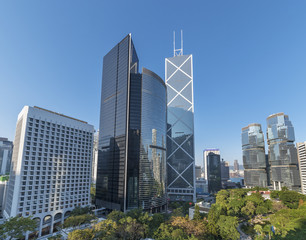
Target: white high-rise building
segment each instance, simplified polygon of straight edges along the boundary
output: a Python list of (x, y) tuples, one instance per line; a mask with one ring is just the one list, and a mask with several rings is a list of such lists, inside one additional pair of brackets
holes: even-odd
[(211, 148), (209, 149), (205, 149), (203, 152), (203, 158), (204, 174), (204, 179), (207, 180), (208, 180), (208, 168), (207, 157), (209, 153), (213, 153), (219, 155), (220, 155), (220, 151), (219, 149)]
[(18, 116), (12, 161), (12, 165), (8, 187), (7, 195), (4, 212), (4, 217), (8, 218), (16, 216), (30, 216), (38, 222), (38, 227), (36, 232), (31, 234), (31, 236), (43, 236), (53, 232), (57, 226), (63, 223), (64, 219), (68, 217), (70, 212), (77, 206), (84, 207), (90, 205), (91, 165), (94, 127), (86, 122), (47, 110), (41, 108), (25, 106)]
[(301, 190), (303, 194), (306, 194), (306, 142), (301, 142), (303, 143), (297, 143), (298, 160), (299, 164), (300, 175), (301, 183)]

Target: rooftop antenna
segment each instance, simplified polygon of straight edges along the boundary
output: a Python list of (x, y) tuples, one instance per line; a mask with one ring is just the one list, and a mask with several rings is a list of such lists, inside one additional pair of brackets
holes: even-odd
[(173, 33), (173, 42), (174, 52), (174, 56), (179, 56), (183, 55), (183, 32), (181, 29), (181, 47), (180, 49), (176, 49), (175, 46), (175, 30)]

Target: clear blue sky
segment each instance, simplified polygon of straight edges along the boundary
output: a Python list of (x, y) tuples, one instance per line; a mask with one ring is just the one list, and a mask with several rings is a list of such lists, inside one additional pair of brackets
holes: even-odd
[(131, 32), (140, 61), (140, 65), (148, 68), (164, 78), (164, 58), (173, 56), (172, 40), (173, 30), (184, 30), (184, 53), (194, 55), (194, 80), (196, 164), (202, 164), (202, 149), (213, 147), (220, 148), (222, 156), (225, 160), (232, 162), (235, 158), (241, 162), (241, 128), (253, 122), (261, 123), (266, 131), (266, 117), (271, 114), (281, 112), (288, 114), (294, 126), (297, 141), (306, 141), (306, 1), (262, 0), (251, 1), (239, 0), (181, 1), (142, 1), (66, 1), (0, 1), (0, 135), (13, 140), (17, 116), (24, 105), (39, 106), (87, 121), (98, 128), (102, 71), (102, 58), (113, 46)]

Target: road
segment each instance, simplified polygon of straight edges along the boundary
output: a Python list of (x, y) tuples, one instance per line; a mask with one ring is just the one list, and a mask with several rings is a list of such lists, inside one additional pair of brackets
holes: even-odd
[(240, 240), (252, 240), (251, 236), (250, 236), (246, 234), (241, 230), (241, 225), (242, 227), (243, 223), (239, 223), (238, 227), (237, 228), (237, 229), (240, 234)]

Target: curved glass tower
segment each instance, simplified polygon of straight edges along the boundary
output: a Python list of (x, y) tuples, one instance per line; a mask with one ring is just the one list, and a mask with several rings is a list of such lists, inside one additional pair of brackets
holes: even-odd
[(164, 210), (166, 203), (166, 184), (165, 180), (166, 174), (165, 144), (166, 132), (166, 85), (159, 76), (144, 67), (142, 75), (138, 71), (138, 59), (130, 33), (103, 58), (103, 69), (101, 103), (97, 177), (96, 192), (96, 205), (100, 207), (125, 211), (135, 208), (140, 208), (152, 212)]
[(269, 147), (269, 161), (271, 168), (271, 182), (275, 189), (280, 189), (285, 186), (292, 190), (300, 190), (300, 178), (298, 164), (297, 154), (297, 150), (294, 143), (295, 139), (294, 133), (294, 129), (288, 116), (283, 113), (279, 113), (271, 115), (267, 118), (267, 139)]
[(244, 175), (245, 185), (248, 187), (253, 187), (257, 186), (262, 187), (266, 187), (270, 184), (268, 183), (267, 170), (267, 163), (265, 154), (265, 150), (264, 135), (262, 131), (261, 125), (255, 123), (249, 125), (246, 127), (242, 128), (242, 147), (243, 155)]
[(158, 208), (165, 205), (167, 200), (166, 195), (166, 98), (166, 87), (164, 81), (154, 73), (147, 69), (143, 68), (142, 71), (142, 96), (141, 103), (142, 101), (141, 130), (140, 161), (140, 167), (139, 196), (140, 206), (145, 209), (152, 209), (153, 212), (158, 211)]

